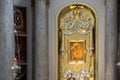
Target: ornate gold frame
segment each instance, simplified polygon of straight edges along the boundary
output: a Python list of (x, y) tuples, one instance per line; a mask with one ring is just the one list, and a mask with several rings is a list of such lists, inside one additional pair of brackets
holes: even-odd
[(83, 5), (87, 7), (94, 13), (96, 23), (95, 21), (96, 25), (95, 23), (95, 54), (96, 52), (95, 57), (95, 80), (98, 80), (98, 16), (95, 10), (95, 9), (92, 8), (91, 5), (81, 2), (72, 2), (74, 3), (70, 3), (61, 8), (58, 12), (56, 18), (56, 80), (58, 80), (58, 41), (57, 43), (58, 39), (58, 27), (59, 21), (58, 23), (59, 18), (58, 20), (60, 12), (67, 7), (73, 5), (74, 4)]

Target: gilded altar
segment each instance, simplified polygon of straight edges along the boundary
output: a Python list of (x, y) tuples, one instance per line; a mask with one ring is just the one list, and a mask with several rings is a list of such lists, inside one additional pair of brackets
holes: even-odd
[(56, 38), (57, 46), (56, 44), (57, 48), (56, 50), (57, 54), (56, 56), (57, 62), (57, 80), (96, 80), (97, 74), (96, 75), (97, 69), (97, 57), (96, 34), (96, 26), (97, 28), (96, 16), (94, 12), (89, 6), (82, 3), (74, 3), (76, 4), (71, 4), (63, 8), (60, 12), (57, 17), (56, 35), (57, 39)]

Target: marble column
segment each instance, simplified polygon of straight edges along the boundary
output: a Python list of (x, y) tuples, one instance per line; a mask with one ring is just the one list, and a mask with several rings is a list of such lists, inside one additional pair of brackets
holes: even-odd
[(35, 22), (36, 20), (35, 25), (36, 25), (35, 28), (35, 64), (34, 62), (35, 66), (35, 80), (49, 80), (48, 77), (48, 30), (47, 25), (48, 27), (47, 23), (48, 25), (47, 20), (47, 9), (46, 0), (36, 0), (35, 5)]
[(116, 65), (117, 61), (118, 45), (118, 23), (117, 8), (117, 0), (107, 0), (106, 5), (106, 25), (105, 32), (106, 30), (105, 34), (106, 32), (105, 39), (105, 80), (118, 80), (117, 71), (117, 67)]
[[(119, 45), (118, 52), (119, 50), (118, 58), (118, 62), (120, 62), (120, 0), (118, 0), (118, 13), (119, 19), (117, 20), (119, 20), (118, 24), (119, 22), (118, 26), (119, 24)], [(120, 80), (120, 65), (118, 66), (119, 70), (118, 74), (119, 78), (118, 76), (119, 80)]]
[(14, 80), (12, 75), (11, 66), (13, 65), (14, 49), (14, 37), (13, 28), (14, 30), (13, 23), (13, 7), (12, 0), (0, 0), (0, 80)]

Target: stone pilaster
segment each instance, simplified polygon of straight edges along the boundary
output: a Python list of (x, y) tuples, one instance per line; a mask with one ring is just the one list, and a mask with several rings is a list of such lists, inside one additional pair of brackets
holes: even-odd
[(106, 33), (105, 37), (106, 35), (105, 40), (105, 80), (118, 80), (117, 73), (117, 69), (116, 65), (117, 61), (116, 63), (117, 58), (118, 46), (118, 23), (117, 8), (117, 0), (107, 0), (106, 5), (106, 25), (105, 32), (106, 30), (105, 34)]
[(14, 36), (13, 29), (14, 31), (13, 20), (13, 7), (12, 0), (0, 0), (0, 80), (13, 80), (12, 72), (11, 70), (11, 66), (13, 65), (14, 49)]
[(35, 16), (35, 22), (36, 20), (35, 25), (36, 25), (35, 28), (35, 64), (34, 62), (35, 66), (35, 76), (34, 74), (35, 80), (49, 80), (48, 77), (48, 30), (47, 25), (48, 27), (47, 23), (48, 25), (47, 20), (47, 11), (46, 0), (36, 0), (35, 5), (35, 13), (36, 11)]

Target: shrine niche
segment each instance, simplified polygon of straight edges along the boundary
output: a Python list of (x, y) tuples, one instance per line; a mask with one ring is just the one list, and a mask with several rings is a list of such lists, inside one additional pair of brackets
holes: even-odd
[(74, 3), (76, 4), (71, 4), (63, 8), (59, 13), (57, 17), (56, 26), (56, 38), (57, 36), (56, 43), (57, 41), (56, 46), (57, 46), (56, 50), (57, 68), (56, 72), (57, 78), (56, 80), (96, 80), (97, 78), (97, 44), (96, 33), (97, 24), (96, 15), (92, 8), (89, 6), (83, 3)]

